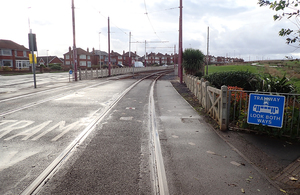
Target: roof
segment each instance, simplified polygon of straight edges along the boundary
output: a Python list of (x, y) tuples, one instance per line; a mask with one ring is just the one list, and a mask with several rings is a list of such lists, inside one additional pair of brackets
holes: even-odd
[[(132, 58), (133, 57), (141, 57), (136, 54), (136, 53), (130, 52)], [(124, 58), (125, 56), (128, 57), (129, 56), (129, 52), (125, 52), (127, 53), (123, 54)]]
[[(92, 54), (80, 48), (77, 48), (77, 55), (92, 55)], [(70, 51), (64, 54), (65, 55), (69, 54), (70, 56), (72, 54), (73, 50)]]
[(0, 39), (0, 49), (4, 49), (19, 50), (24, 51), (28, 51), (30, 50), (25, 47), (26, 46), (20, 45), (10, 40), (8, 40)]
[[(101, 52), (101, 56), (108, 56), (108, 53), (104, 51), (95, 50), (95, 55), (100, 55), (100, 51)], [(90, 53), (93, 54), (93, 52)]]
[(56, 58), (60, 60), (62, 62), (64, 61), (62, 59), (57, 57), (58, 56), (39, 56), (38, 58), (37, 56), (37, 60), (39, 63), (42, 59), (43, 62), (47, 62), (48, 61), (50, 63), (52, 63), (50, 62)]

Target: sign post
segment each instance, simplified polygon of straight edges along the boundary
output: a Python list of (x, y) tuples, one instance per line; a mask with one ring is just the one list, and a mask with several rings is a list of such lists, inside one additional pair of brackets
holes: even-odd
[(258, 94), (250, 94), (249, 101), (248, 112), (247, 123), (252, 124), (258, 125), (260, 124), (272, 127), (281, 128), (282, 128), (284, 114), (285, 96), (266, 95)]

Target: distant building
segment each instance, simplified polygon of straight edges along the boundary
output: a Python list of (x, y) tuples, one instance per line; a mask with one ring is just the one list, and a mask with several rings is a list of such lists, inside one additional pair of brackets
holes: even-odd
[(37, 59), (37, 64), (39, 65), (43, 65), (47, 67), (48, 67), (49, 64), (60, 64), (60, 65), (64, 64), (64, 60), (60, 58), (59, 58), (56, 56), (38, 56)]
[(29, 57), (30, 50), (25, 47), (14, 42), (13, 41), (0, 39), (0, 67), (9, 67), (13, 69), (19, 69), (30, 68)]
[[(90, 68), (92, 64), (92, 55), (93, 54), (89, 53), (89, 49), (86, 51), (80, 48), (77, 48), (77, 67), (80, 68)], [(72, 51), (70, 46), (69, 48), (69, 52), (65, 53), (64, 56), (64, 64), (67, 65), (72, 65), (73, 68), (73, 49)]]

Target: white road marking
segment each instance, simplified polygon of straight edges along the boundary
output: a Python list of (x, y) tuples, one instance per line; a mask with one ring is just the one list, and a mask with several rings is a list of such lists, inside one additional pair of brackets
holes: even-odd
[(50, 141), (57, 141), (59, 139), (73, 128), (75, 129), (76, 127), (76, 130), (79, 126), (78, 123), (80, 122), (78, 121), (77, 121), (65, 127), (64, 128), (65, 122), (66, 121), (62, 121), (55, 126), (59, 126), (59, 129), (64, 131), (62, 132)]
[(38, 132), (50, 123), (52, 122), (51, 120), (49, 121), (47, 121), (41, 124), (34, 127), (30, 128), (25, 131), (24, 131), (12, 136), (5, 139), (3, 139), (7, 141), (12, 139), (18, 136), (26, 136), (21, 140), (26, 140), (28, 139)]
[[(0, 138), (1, 138), (12, 131), (15, 130), (24, 128), (34, 123), (34, 121), (22, 120), (20, 121), (19, 121), (1, 129), (0, 131), (4, 131), (1, 135), (0, 133)], [(22, 124), (23, 123), (25, 124)]]

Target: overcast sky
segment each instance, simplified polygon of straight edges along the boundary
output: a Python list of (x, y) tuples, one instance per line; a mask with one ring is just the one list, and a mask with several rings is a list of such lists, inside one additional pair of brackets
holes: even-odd
[[(274, 22), (272, 16), (276, 13), (266, 7), (259, 7), (256, 0), (183, 0), (183, 48), (189, 48), (200, 49), (205, 55), (207, 51), (207, 28), (210, 28), (209, 54), (216, 56), (239, 57), (246, 60), (271, 59), (284, 59), (286, 55), (300, 58), (300, 50), (287, 45), (284, 38), (278, 36), (278, 31), (283, 27), (296, 28), (292, 21), (285, 19)], [(131, 49), (141, 55), (145, 55), (145, 40), (147, 41), (146, 52), (174, 53), (174, 45), (178, 53), (179, 5), (179, 0), (74, 0), (75, 4), (76, 38), (76, 46), (85, 50), (95, 48), (107, 51), (108, 45), (108, 17), (110, 17), (111, 35), (111, 50), (121, 53), (129, 51), (129, 32), (132, 32)], [(0, 14), (1, 22), (0, 39), (6, 39), (11, 40), (28, 48), (28, 39), (29, 27), (37, 36), (38, 56), (55, 55), (61, 58), (68, 50), (69, 46), (73, 45), (71, 0), (0, 0), (1, 9)]]

